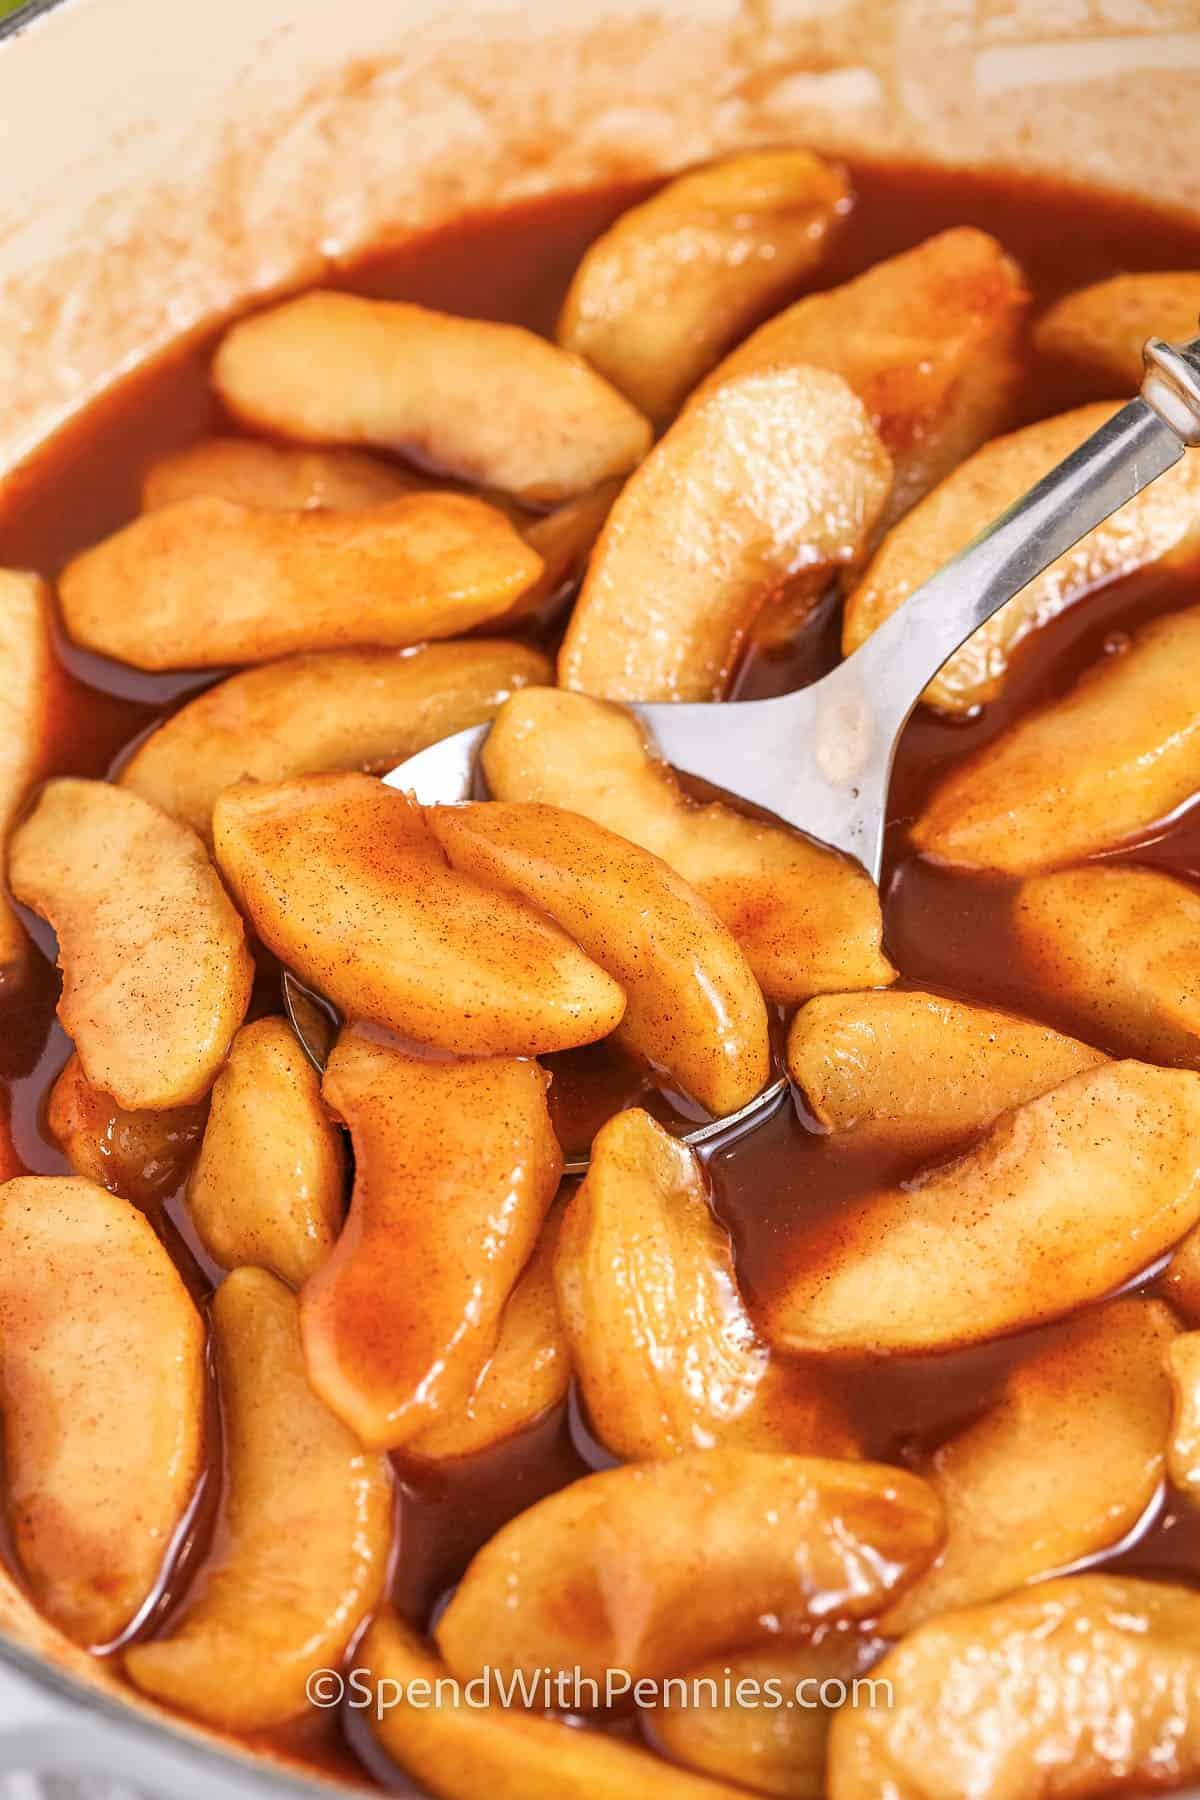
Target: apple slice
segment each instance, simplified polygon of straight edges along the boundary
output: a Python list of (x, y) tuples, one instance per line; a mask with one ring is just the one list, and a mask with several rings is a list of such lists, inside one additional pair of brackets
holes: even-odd
[(1098, 864), (1026, 880), (1020, 884), (1012, 908), (1012, 933), (1030, 972), (1057, 1002), (1101, 1041), (1145, 1060), (1200, 1068), (1200, 895), (1192, 885), (1151, 869)]
[(1167, 1465), (1172, 1485), (1195, 1505), (1200, 1501), (1200, 1330), (1178, 1334), (1167, 1347), (1166, 1367), (1170, 1382), (1173, 1404), (1170, 1434), (1167, 1447)]
[(214, 813), (214, 837), (221, 868), (259, 935), (277, 957), (350, 1017), (365, 1018), (411, 1038), (462, 1054), (533, 1054), (577, 1046), (603, 1037), (620, 1022), (626, 1004), (619, 986), (557, 927), (526, 904), (452, 870), (414, 802), (376, 780), (355, 773), (303, 777), (274, 787), (245, 782), (221, 794)]
[(796, 1233), (789, 1247), (789, 1267), (762, 1321), (769, 1340), (786, 1351), (891, 1354), (944, 1350), (993, 1338), (1056, 1318), (1119, 1287), (1182, 1237), (1200, 1217), (1200, 1075), (1121, 1061), (1086, 1071), (1002, 1116), (983, 1141), (967, 1154), (898, 1187), (877, 1192)]
[(355, 510), (379, 505), (405, 494), (429, 489), (431, 480), (361, 452), (342, 449), (314, 450), (277, 445), (238, 437), (212, 437), (161, 456), (151, 463), (143, 479), (142, 504), (144, 512), (203, 496), (219, 498), (256, 509), (291, 511), (312, 509)]
[(890, 1652), (872, 1673), (878, 1684), (889, 1683), (893, 1704), (841, 1709), (830, 1732), (828, 1800), (1056, 1800), (1074, 1800), (1186, 1785), (1200, 1773), (1200, 1595), (1171, 1584), (1104, 1575), (1082, 1575), (1049, 1582), (1018, 1595), (931, 1621)]
[(128, 1111), (175, 1108), (201, 1100), (211, 1086), (249, 1001), (253, 969), (240, 920), (196, 834), (138, 796), (99, 781), (58, 779), (45, 786), (33, 812), (16, 830), (10, 843), (9, 878), (14, 894), (50, 922), (57, 934), (63, 986), (57, 1014), (75, 1044), (86, 1077)]
[(1122, 273), (1069, 293), (1048, 308), (1034, 328), (1034, 348), (1105, 394), (1133, 394), (1140, 385), (1144, 370), (1142, 351), (1147, 338), (1157, 335), (1175, 343), (1194, 338), (1200, 311), (1200, 271), (1188, 270), (1143, 273)]
[(490, 1668), (494, 1677), (563, 1671), (604, 1684), (606, 1670), (621, 1670), (635, 1680), (676, 1674), (726, 1650), (749, 1649), (773, 1637), (792, 1637), (830, 1619), (867, 1619), (920, 1572), (940, 1547), (944, 1531), (940, 1504), (926, 1482), (885, 1465), (733, 1450), (710, 1450), (593, 1473), (540, 1501), (507, 1524), (475, 1555), (437, 1626), (435, 1636), (452, 1673), (464, 1680)]
[[(50, 621), (52, 606), (49, 589), (38, 576), (0, 569), (0, 660), (5, 676), (0, 693), (0, 845), (4, 844), (28, 792), (41, 771), (46, 756), (56, 670), (51, 645)], [(0, 995), (23, 981), (32, 948), (24, 929), (5, 896), (0, 893)]]
[(19, 1177), (0, 1186), (0, 1386), (3, 1392), (7, 1514), (13, 1549), (39, 1608), (74, 1641), (95, 1647), (109, 1643), (130, 1625), (154, 1590), (202, 1470), (205, 1330), (181, 1278), (145, 1216), (127, 1201), (80, 1177)]
[(531, 618), (546, 619), (567, 596), (563, 591), (583, 578), (591, 554), (623, 483), (613, 479), (523, 525), (524, 541), (542, 558), (542, 573), (537, 582), (496, 622), (506, 629)]
[(209, 1121), (188, 1187), (188, 1211), (200, 1240), (213, 1259), (228, 1270), (251, 1264), (271, 1271), (296, 1288), (317, 1269), (333, 1248), (343, 1218), (345, 1163), (340, 1134), (323, 1106), (318, 1078), (286, 1020), (269, 1016), (242, 1027), (234, 1040), (228, 1060), (213, 1089)]
[(513, 696), (498, 712), (481, 757), (490, 792), (499, 801), (529, 801), (569, 807), (660, 857), (706, 900), (739, 942), (768, 1000), (789, 1005), (820, 991), (840, 992), (892, 982), (896, 973), (881, 951), (882, 921), (877, 889), (859, 865), (785, 827), (749, 817), (720, 802), (698, 804), (683, 793), (670, 767), (655, 756), (637, 719), (622, 707), (559, 689), (545, 688)]
[(226, 334), (214, 360), (213, 379), (224, 404), (244, 422), (304, 442), (368, 445), (403, 453), (476, 484), (497, 487), (534, 504), (553, 504), (630, 470), (650, 448), (651, 428), (634, 407), (584, 361), (520, 327), (454, 316), (406, 303), (317, 290), (241, 321)]
[(305, 1356), (313, 1386), (335, 1413), (372, 1447), (397, 1447), (455, 1415), (473, 1393), (486, 1363), (496, 1350), (506, 1304), (535, 1247), (561, 1173), (561, 1154), (551, 1128), (545, 1096), (549, 1078), (536, 1063), (514, 1059), (438, 1060), (409, 1056), (360, 1027), (342, 1031), (325, 1072), (324, 1098), (349, 1128), (355, 1155), (355, 1183), (349, 1216), (333, 1253), (303, 1288), (300, 1307)]
[(188, 1106), (163, 1110), (127, 1111), (87, 1080), (77, 1054), (72, 1054), (50, 1091), (46, 1112), (46, 1128), (76, 1172), (143, 1208), (152, 1208), (180, 1185), (199, 1147), (208, 1114), (208, 1100)]
[(676, 178), (643, 203), (628, 210), (589, 248), (576, 270), (558, 324), (558, 341), (584, 357), (656, 423), (666, 422), (728, 347), (821, 264), (836, 224), (851, 206), (845, 172), (804, 149), (746, 151)]
[(375, 507), (349, 512), (315, 510), (281, 513), (201, 495), (146, 514), (72, 561), (61, 576), (60, 595), (66, 627), (76, 643), (139, 668), (157, 670), (267, 662), (290, 653), (370, 644), (396, 648), (460, 633), (501, 615), (539, 579), (542, 564), (502, 512), (476, 499), (451, 492), (409, 494)]
[(916, 991), (823, 996), (812, 1000), (796, 1014), (788, 1035), (787, 1065), (814, 1118), (830, 1133), (864, 1132), (891, 1145), (929, 1154), (962, 1141), (991, 1125), (1001, 1113), (1106, 1060), (1102, 1053), (1046, 1027), (1012, 1014)]
[(737, 1110), (762, 1089), (771, 1073), (767, 1015), (763, 997), (740, 947), (705, 902), (661, 860), (575, 812), (539, 804), (488, 802), (426, 809), (426, 820), (455, 870), (535, 906), (564, 928), (593, 960), (619, 983), (628, 1003), (617, 1033), (620, 1040), (661, 1069), (716, 1116)]
[(823, 1372), (773, 1356), (755, 1329), (738, 1288), (728, 1235), (710, 1209), (707, 1183), (695, 1154), (639, 1109), (610, 1118), (595, 1139), (589, 1171), (568, 1208), (555, 1266), (559, 1310), (589, 1421), (599, 1440), (624, 1461), (652, 1458), (721, 1445), (838, 1457), (861, 1453), (841, 1396)]
[(709, 1780), (668, 1764), (634, 1744), (610, 1734), (577, 1728), (514, 1703), (480, 1703), (477, 1697), (457, 1699), (447, 1669), (429, 1645), (387, 1611), (374, 1618), (357, 1653), (362, 1671), (356, 1704), (366, 1700), (373, 1736), (398, 1769), (444, 1800), (585, 1800), (744, 1800), (745, 1788)]
[(1200, 1229), (1192, 1229), (1177, 1247), (1161, 1280), (1162, 1290), (1175, 1308), (1190, 1325), (1200, 1326)]
[(598, 541), (559, 655), (561, 685), (614, 699), (700, 701), (723, 698), (751, 627), (763, 606), (791, 580), (802, 576), (815, 601), (829, 573), (860, 556), (888, 499), (892, 464), (862, 404), (839, 374), (790, 365), (729, 379), (698, 394), (625, 485)]
[[(950, 717), (968, 714), (999, 695), (1013, 651), (1032, 633), (1097, 588), (1143, 568), (1181, 566), (1200, 554), (1200, 467), (1188, 457), (1086, 535), (996, 613), (948, 661), (924, 693), (927, 704)], [(1107, 421), (1114, 409), (1110, 404), (1096, 404), (1040, 421), (985, 445), (952, 473), (890, 532), (846, 602), (843, 633), (843, 650), (852, 652), (923, 583), (1023, 494)]]
[(1129, 839), (1191, 798), (1200, 783), (1200, 714), (1194, 702), (1200, 665), (1200, 607), (1162, 618), (1136, 632), (1127, 650), (1099, 661), (1066, 695), (1028, 714), (979, 751), (957, 763), (933, 795), (912, 830), (913, 842), (923, 853), (942, 863), (1020, 874), (1078, 859)]
[(710, 379), (715, 384), (778, 366), (812, 365), (842, 375), (862, 401), (895, 467), (895, 481), (886, 518), (891, 523), (1011, 418), (1025, 373), (1024, 330), (1028, 299), (1022, 272), (997, 239), (972, 227), (962, 226), (939, 233), (907, 251), (877, 263), (850, 282), (806, 297), (768, 321), (720, 365)]
[(386, 1458), (368, 1453), (312, 1393), (304, 1370), (295, 1299), (276, 1278), (262, 1269), (242, 1268), (226, 1277), (211, 1307), (226, 1461), (216, 1547), (164, 1636), (125, 1651), (125, 1669), (139, 1689), (214, 1726), (237, 1732), (281, 1725), (309, 1711), (308, 1679), (315, 1672), (337, 1664), (363, 1619), (383, 1596), (392, 1535), (392, 1484)]
[(243, 778), (276, 783), (302, 774), (341, 771), (384, 772), (432, 743), (491, 717), (506, 697), (521, 687), (554, 679), (544, 654), (517, 642), (484, 639), (401, 651), (367, 648), (302, 654), (239, 673), (203, 692), (149, 734), (122, 769), (118, 781), (209, 837), (216, 796)]
[(1161, 1489), (1171, 1421), (1171, 1388), (1164, 1365), (1179, 1331), (1168, 1308), (1157, 1301), (1126, 1299), (1084, 1313), (1061, 1327), (1009, 1375), (997, 1401), (981, 1418), (945, 1443), (921, 1470), (942, 1499), (948, 1524), (947, 1540), (938, 1561), (880, 1620), (881, 1632), (896, 1638), (936, 1614), (981, 1603), (1118, 1545), (1142, 1519)]

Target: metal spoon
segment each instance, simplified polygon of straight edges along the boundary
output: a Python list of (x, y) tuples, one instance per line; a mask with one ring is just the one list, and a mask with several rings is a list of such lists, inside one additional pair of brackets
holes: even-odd
[[(632, 706), (666, 762), (764, 808), (814, 838), (855, 857), (879, 881), (889, 783), (899, 735), (931, 678), (974, 631), (1072, 545), (1175, 464), (1188, 446), (1200, 445), (1200, 342), (1199, 337), (1180, 347), (1151, 338), (1144, 347), (1145, 374), (1140, 393), (916, 591), (843, 663), (810, 687), (781, 697), (736, 704), (652, 704)], [(490, 726), (463, 730), (409, 758), (383, 778), (428, 805), (461, 802), (472, 794), (476, 759)], [(690, 1145), (742, 1130), (772, 1110), (788, 1087), (780, 1078), (739, 1111), (684, 1135)], [(285, 1001), (301, 1041), (315, 1062), (324, 1060), (297, 1013), (303, 993), (285, 976)], [(571, 1173), (586, 1169), (586, 1159), (566, 1165)]]

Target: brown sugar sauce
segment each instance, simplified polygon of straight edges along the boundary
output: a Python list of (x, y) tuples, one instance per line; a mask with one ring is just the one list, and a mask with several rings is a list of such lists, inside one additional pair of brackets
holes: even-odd
[[(977, 720), (953, 724), (919, 712), (906, 732), (896, 771), (884, 888), (887, 949), (907, 984), (1009, 1007), (1070, 1030), (1073, 1023), (1056, 995), (1028, 979), (1007, 935), (1008, 883), (949, 874), (916, 860), (906, 849), (906, 825), (948, 765), (1001, 731), (1020, 711), (1062, 690), (1124, 632), (1165, 610), (1200, 602), (1200, 569), (1193, 575), (1147, 576), (1102, 590), (1023, 643), (1003, 695)], [(1076, 191), (911, 170), (853, 169), (856, 206), (820, 283), (828, 286), (950, 224), (975, 223), (995, 233), (1024, 265), (1038, 301), (1120, 269), (1200, 267), (1200, 227)], [(71, 556), (138, 512), (141, 476), (152, 458), (216, 430), (231, 431), (206, 383), (211, 340), (198, 341), (125, 382), (0, 487), (0, 566), (34, 568), (52, 579)], [(473, 219), (326, 275), (327, 284), (550, 330), (580, 253), (644, 189), (619, 189), (556, 198)], [(396, 1457), (400, 1486), (393, 1597), (406, 1618), (424, 1626), (477, 1547), (512, 1515), (610, 1457), (593, 1442), (573, 1400), (516, 1439), (459, 1467), (421, 1471)], [(794, 1226), (912, 1170), (884, 1154), (824, 1138), (791, 1099), (753, 1134), (709, 1153), (714, 1202), (734, 1237), (740, 1279), (752, 1308), (785, 1273)], [(910, 1460), (981, 1411), (1008, 1369), (1045, 1331), (963, 1352), (850, 1367), (847, 1380), (871, 1452)], [(46, 771), (103, 776), (156, 721), (217, 678), (213, 673), (145, 676), (62, 643), (64, 679)], [(53, 1016), (58, 987), (49, 933), (32, 923), (44, 957), (19, 993), (0, 997), (0, 1078), (19, 1165), (40, 1174), (68, 1168), (43, 1125), (47, 1093), (71, 1048)], [(600, 1121), (619, 1106), (648, 1103), (662, 1118), (695, 1120), (695, 1108), (660, 1088), (653, 1072), (605, 1048), (554, 1059), (556, 1123), (569, 1150), (586, 1143)], [(837, 611), (828, 603), (793, 645), (750, 651), (736, 688), (739, 698), (786, 691), (824, 672), (837, 657)], [(1130, 1543), (1107, 1562), (1200, 1584), (1200, 1533), (1166, 1497)], [(294, 1731), (254, 1739), (256, 1745), (339, 1774), (368, 1778), (334, 1715), (316, 1715)], [(220, 1480), (219, 1429), (213, 1428), (214, 1461), (189, 1526), (186, 1551), (143, 1629), (160, 1629), (211, 1544)], [(1200, 806), (1126, 855), (1200, 880)], [(179, 1193), (166, 1200), (155, 1223), (202, 1302), (220, 1275), (201, 1254)], [(1034, 366), (1023, 399), (1023, 419), (1043, 417), (1085, 397), (1049, 369)], [(263, 956), (253, 1010), (279, 1011), (278, 969)]]

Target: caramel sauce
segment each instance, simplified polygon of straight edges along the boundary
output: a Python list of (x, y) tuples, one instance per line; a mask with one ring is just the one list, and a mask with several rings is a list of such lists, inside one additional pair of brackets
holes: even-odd
[[(884, 886), (886, 945), (906, 984), (1010, 1007), (1069, 1031), (1076, 1026), (1061, 1000), (1023, 971), (1006, 928), (1010, 883), (948, 874), (911, 856), (905, 827), (950, 763), (993, 737), (1024, 709), (1062, 691), (1121, 634), (1158, 613), (1200, 601), (1200, 572), (1120, 582), (1078, 605), (1019, 647), (1004, 694), (975, 721), (947, 722), (921, 711), (907, 729), (896, 769)], [(1200, 266), (1200, 226), (1073, 190), (905, 169), (854, 168), (856, 208), (820, 281), (828, 286), (950, 224), (974, 223), (997, 234), (1025, 266), (1038, 301), (1120, 269)], [(52, 579), (69, 558), (137, 513), (142, 474), (153, 458), (213, 431), (233, 431), (206, 383), (210, 342), (196, 342), (127, 381), (0, 486), (0, 565), (35, 568)], [(425, 238), (328, 272), (326, 283), (549, 331), (580, 253), (643, 189), (623, 188), (536, 201), (496, 216), (472, 217)], [(427, 1625), (477, 1548), (512, 1515), (611, 1457), (593, 1442), (573, 1400), (500, 1449), (433, 1473), (394, 1457), (400, 1488), (392, 1597), (411, 1623)], [(822, 1137), (792, 1100), (751, 1135), (709, 1153), (714, 1203), (734, 1236), (739, 1276), (752, 1308), (785, 1273), (794, 1223), (912, 1172), (892, 1154)], [(849, 1388), (871, 1453), (911, 1463), (983, 1409), (1010, 1367), (1055, 1326), (959, 1353), (884, 1361), (849, 1369)], [(59, 641), (64, 680), (46, 771), (103, 776), (147, 730), (220, 674), (143, 675)], [(19, 993), (0, 997), (0, 1069), (19, 1165), (33, 1173), (61, 1173), (68, 1166), (43, 1126), (47, 1091), (71, 1050), (53, 1015), (58, 988), (49, 933), (26, 915), (43, 955)], [(553, 1058), (555, 1121), (568, 1150), (580, 1148), (611, 1111), (636, 1102), (685, 1127), (704, 1116), (639, 1063), (607, 1046)], [(785, 692), (819, 676), (837, 660), (838, 619), (831, 599), (791, 645), (751, 648), (735, 689), (738, 698)], [(1200, 1585), (1200, 1526), (1166, 1495), (1159, 1511), (1104, 1563)], [(375, 1755), (356, 1755), (336, 1716), (317, 1714), (290, 1731), (254, 1736), (253, 1747), (345, 1778), (388, 1778)], [(220, 1486), (219, 1427), (214, 1404), (211, 1466), (172, 1573), (137, 1629), (152, 1633), (169, 1620), (212, 1542)], [(1139, 844), (1114, 853), (1200, 880), (1200, 804)], [(198, 1248), (181, 1192), (165, 1201), (155, 1222), (202, 1305), (221, 1275)], [(1050, 368), (1033, 365), (1020, 416), (1029, 421), (1090, 397)], [(279, 1011), (278, 968), (263, 956), (252, 1011)]]

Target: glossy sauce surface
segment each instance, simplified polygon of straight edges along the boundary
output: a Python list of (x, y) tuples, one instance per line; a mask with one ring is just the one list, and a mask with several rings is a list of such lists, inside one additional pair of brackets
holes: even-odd
[[(904, 827), (950, 762), (997, 734), (1021, 709), (1062, 690), (1123, 631), (1159, 612), (1200, 601), (1200, 573), (1127, 582), (1093, 596), (1021, 645), (1004, 696), (972, 723), (947, 723), (921, 712), (907, 731), (896, 775), (885, 891), (886, 946), (907, 984), (1003, 1005), (1070, 1029), (1057, 996), (1029, 982), (1006, 937), (1007, 884), (946, 874), (910, 857)], [(1067, 191), (866, 168), (854, 170), (857, 206), (821, 282), (827, 286), (949, 224), (976, 223), (996, 233), (1023, 263), (1039, 301), (1118, 269), (1200, 266), (1200, 228)], [(52, 578), (71, 555), (135, 515), (142, 471), (153, 457), (228, 425), (208, 390), (206, 341), (129, 381), (0, 490), (0, 565), (34, 568)], [(568, 196), (462, 224), (328, 277), (331, 284), (550, 330), (572, 270), (586, 246), (642, 189)], [(394, 1598), (407, 1617), (424, 1626), (477, 1547), (516, 1511), (609, 1458), (593, 1444), (572, 1402), (521, 1437), (460, 1469), (418, 1473), (402, 1465)], [(912, 1168), (821, 1137), (790, 1101), (753, 1135), (710, 1154), (715, 1204), (734, 1235), (740, 1280), (753, 1307), (785, 1269), (793, 1224)], [(854, 1371), (852, 1389), (872, 1452), (904, 1460), (920, 1453), (981, 1410), (1030, 1337), (947, 1357), (911, 1359)], [(144, 676), (62, 644), (67, 681), (56, 726), (51, 769), (102, 776), (150, 726), (214, 676)], [(53, 1018), (57, 987), (48, 935), (39, 924), (36, 939), (49, 954), (23, 992), (0, 1000), (0, 1069), (18, 1158), (31, 1172), (57, 1173), (68, 1166), (44, 1130), (45, 1096), (71, 1048)], [(649, 1102), (662, 1117), (697, 1117), (689, 1103), (656, 1091), (652, 1073), (603, 1048), (552, 1061), (557, 1125), (569, 1150), (586, 1143), (600, 1120), (619, 1105)], [(740, 698), (789, 690), (823, 672), (836, 657), (837, 618), (829, 605), (786, 650), (751, 651), (736, 688)], [(1111, 1562), (1200, 1584), (1200, 1530), (1180, 1517), (1168, 1499), (1132, 1546)], [(342, 1773), (364, 1773), (327, 1714), (265, 1745)], [(1200, 880), (1200, 806), (1128, 855)], [(188, 1550), (146, 1628), (158, 1629), (210, 1543), (220, 1476), (215, 1460), (194, 1515)], [(201, 1300), (220, 1274), (199, 1254), (178, 1193), (162, 1207), (160, 1229)], [(1036, 419), (1083, 398), (1046, 368), (1034, 368), (1024, 398), (1023, 416)], [(278, 970), (263, 956), (253, 1011), (278, 1011)]]

